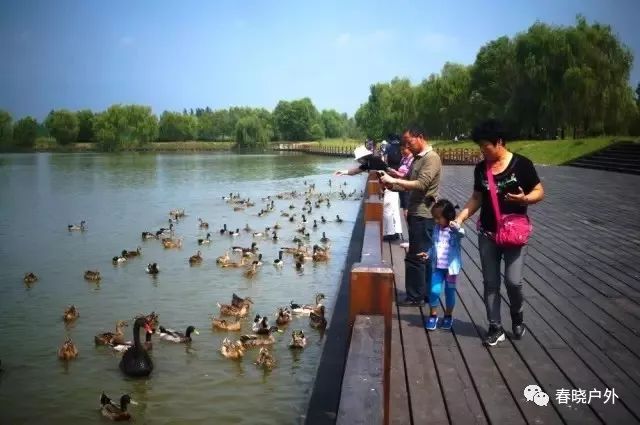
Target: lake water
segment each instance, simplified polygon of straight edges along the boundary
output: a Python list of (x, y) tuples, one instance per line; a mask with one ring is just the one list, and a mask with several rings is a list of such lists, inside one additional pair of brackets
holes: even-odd
[[(337, 189), (362, 191), (365, 177), (331, 177), (332, 170), (355, 164), (347, 159), (286, 154), (270, 155), (192, 154), (0, 154), (0, 361), (0, 423), (92, 424), (106, 422), (99, 414), (99, 395), (104, 390), (113, 400), (128, 392), (139, 405), (128, 408), (137, 423), (162, 424), (298, 424), (303, 417), (322, 349), (323, 334), (309, 327), (307, 318), (295, 318), (276, 339), (273, 351), (278, 366), (267, 373), (253, 364), (259, 350), (248, 350), (243, 360), (235, 361), (224, 358), (219, 351), (223, 337), (238, 338), (241, 333), (250, 333), (250, 324), (255, 313), (273, 317), (277, 307), (292, 301), (310, 303), (316, 292), (326, 293), (329, 318), (359, 203), (353, 200), (338, 200)], [(158, 312), (161, 325), (181, 330), (193, 324), (200, 332), (189, 347), (154, 339), (151, 354), (156, 368), (148, 379), (126, 378), (118, 368), (120, 356), (108, 347), (94, 345), (94, 335), (114, 328), (116, 320), (129, 320), (139, 313)], [(332, 259), (326, 264), (308, 262), (302, 274), (297, 272), (289, 255), (281, 271), (271, 266), (280, 246), (291, 246), (300, 220), (293, 224), (279, 214), (294, 203), (299, 220), (304, 199), (276, 200), (276, 211), (258, 218), (262, 197), (290, 190), (305, 191), (306, 184), (315, 183), (318, 192), (327, 192), (332, 178), (332, 205), (313, 210), (310, 218), (331, 220), (311, 233), (311, 244), (319, 241), (323, 230), (331, 240)], [(280, 243), (257, 239), (265, 264), (252, 281), (244, 277), (241, 270), (219, 269), (214, 260), (232, 245), (249, 246), (254, 238), (244, 231), (234, 240), (217, 232), (225, 222), (231, 230), (249, 225), (258, 230), (278, 222), (283, 226)], [(218, 313), (217, 302), (229, 303), (233, 292), (254, 298), (255, 303), (240, 332), (212, 331), (209, 316)], [(189, 215), (176, 225), (176, 235), (183, 238), (183, 249), (164, 249), (158, 240), (141, 241), (140, 233), (168, 226), (169, 210), (183, 207)], [(236, 213), (221, 197), (235, 191), (257, 202), (255, 207)], [(79, 350), (78, 358), (65, 364), (55, 354), (67, 335), (73, 338)], [(304, 329), (309, 345), (299, 353), (287, 349), (292, 329)], [(132, 250), (141, 245), (143, 256), (116, 267), (110, 260), (124, 249)], [(198, 227), (197, 216), (209, 222), (213, 243), (199, 248), (196, 241), (207, 233)], [(62, 320), (63, 309), (75, 303), (81, 315), (73, 325), (66, 327)], [(103, 274), (100, 285), (83, 280), (83, 272), (95, 268)], [(143, 272), (148, 262), (158, 262), (161, 271), (156, 279)], [(69, 232), (66, 225), (87, 220), (87, 232)], [(204, 263), (191, 268), (187, 259), (200, 248)], [(21, 280), (29, 270), (41, 279), (29, 288)], [(333, 222), (337, 213), (345, 219), (343, 223)], [(132, 326), (126, 328), (127, 339), (131, 339)]]

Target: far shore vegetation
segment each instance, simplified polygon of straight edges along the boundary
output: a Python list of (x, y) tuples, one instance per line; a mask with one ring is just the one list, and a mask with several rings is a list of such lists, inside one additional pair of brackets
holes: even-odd
[(318, 110), (309, 98), (278, 102), (274, 109), (243, 107), (213, 110), (209, 107), (163, 112), (157, 117), (150, 106), (117, 104), (99, 112), (88, 110), (73, 111), (62, 109), (52, 110), (42, 122), (28, 116), (15, 121), (9, 113), (0, 109), (0, 151), (118, 152), (123, 151), (263, 151), (286, 141), (310, 143), (325, 148), (352, 147), (369, 138), (379, 142), (411, 125), (423, 128), (438, 148), (476, 148), (466, 139), (475, 122), (490, 117), (501, 119), (510, 131), (509, 147), (543, 164), (561, 164), (604, 147), (616, 140), (635, 140), (640, 134), (640, 83), (634, 89), (629, 81), (634, 57), (609, 25), (590, 22), (578, 15), (574, 26), (557, 26), (539, 22), (510, 38), (505, 36), (490, 41), (480, 48), (473, 65), (446, 63), (440, 73), (431, 74), (417, 85), (404, 78), (372, 84), (368, 96), (352, 117), (332, 109)]

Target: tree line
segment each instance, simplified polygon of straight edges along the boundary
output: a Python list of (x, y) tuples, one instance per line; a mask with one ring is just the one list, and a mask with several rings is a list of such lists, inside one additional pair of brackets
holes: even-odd
[(475, 122), (488, 117), (500, 118), (511, 131), (511, 138), (564, 138), (567, 133), (575, 137), (614, 134), (640, 135), (640, 83), (634, 92), (628, 81), (634, 58), (628, 47), (621, 43), (610, 26), (589, 22), (579, 15), (574, 26), (554, 26), (539, 22), (511, 38), (505, 36), (489, 42), (480, 49), (472, 66), (446, 62), (441, 71), (414, 85), (407, 79), (396, 78), (391, 81), (371, 85), (368, 98), (351, 118), (332, 109), (319, 112), (309, 98), (279, 102), (272, 112), (263, 108), (237, 107), (218, 110), (199, 108), (179, 112), (165, 111), (157, 118), (149, 107), (141, 105), (113, 105), (104, 112), (52, 110), (42, 124), (29, 116), (14, 123), (9, 113), (0, 109), (0, 147), (32, 147), (39, 136), (53, 137), (60, 146), (76, 142), (95, 142), (104, 151), (133, 149), (154, 141), (184, 141), (188, 140), (219, 141), (234, 140), (239, 148), (263, 148), (271, 141), (305, 141), (342, 137), (354, 138), (367, 137), (380, 140), (411, 124), (421, 125), (431, 138), (450, 138), (467, 134)]
[(238, 148), (243, 149), (265, 148), (270, 141), (308, 141), (326, 138), (360, 137), (354, 119), (331, 109), (319, 112), (309, 98), (290, 101), (280, 101), (272, 112), (263, 108), (235, 107), (213, 111), (210, 107), (185, 110), (179, 112), (165, 111), (158, 117), (153, 114), (151, 107), (140, 105), (113, 105), (103, 112), (95, 113), (91, 110), (71, 111), (63, 109), (52, 110), (42, 123), (29, 116), (14, 122), (8, 112), (0, 110), (0, 147), (33, 148), (39, 136), (53, 137), (60, 146), (79, 142), (96, 143), (103, 151), (115, 151), (136, 149), (152, 142), (199, 140), (204, 141), (235, 141)]
[(597, 23), (589, 24), (584, 17), (578, 16), (574, 26), (554, 26), (536, 21), (527, 31), (510, 38), (505, 36), (489, 42), (480, 49), (472, 65), (446, 63), (440, 73), (431, 75), (415, 86), (407, 79), (395, 78), (390, 82), (371, 85), (368, 100), (356, 111), (355, 118), (358, 125), (368, 137), (380, 139), (410, 123), (416, 123), (423, 127), (432, 138), (452, 138), (468, 132), (476, 121), (489, 117), (501, 119), (510, 130), (513, 138), (564, 138), (566, 134), (576, 137), (609, 134), (640, 134), (640, 83), (634, 92), (628, 80), (634, 57), (629, 48), (620, 42), (610, 26)]

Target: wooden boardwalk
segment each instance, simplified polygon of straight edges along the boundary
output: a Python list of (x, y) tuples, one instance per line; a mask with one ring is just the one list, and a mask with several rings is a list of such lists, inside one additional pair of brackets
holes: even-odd
[[(463, 245), (463, 272), (459, 277), (453, 331), (424, 331), (423, 323), (428, 310), (395, 306), (392, 330), (390, 422), (394, 424), (635, 424), (640, 423), (640, 220), (637, 210), (640, 205), (640, 177), (593, 170), (564, 167), (537, 167), (547, 194), (543, 203), (530, 209), (535, 232), (529, 246), (524, 278), (526, 334), (522, 340), (512, 340), (508, 300), (503, 286), (502, 318), (508, 337), (504, 343), (487, 349), (480, 341), (487, 327), (475, 226), (469, 225)], [(472, 166), (445, 166), (440, 194), (462, 206), (472, 191)], [(383, 244), (383, 259), (394, 267), (397, 299), (404, 296), (404, 251), (397, 241)], [(542, 407), (524, 397), (524, 388), (534, 383), (549, 395), (549, 404)], [(615, 390), (615, 403), (605, 398), (606, 390)], [(584, 389), (587, 401), (592, 396), (590, 403), (583, 403), (580, 391)], [(557, 395), (568, 391), (566, 400)]]

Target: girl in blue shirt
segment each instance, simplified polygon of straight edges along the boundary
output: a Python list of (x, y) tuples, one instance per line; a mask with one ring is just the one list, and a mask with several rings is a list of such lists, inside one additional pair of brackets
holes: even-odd
[(438, 307), (443, 285), (445, 288), (445, 301), (446, 307), (440, 328), (448, 330), (452, 328), (452, 313), (455, 305), (456, 293), (456, 279), (461, 270), (461, 239), (464, 235), (464, 229), (460, 228), (454, 220), (456, 214), (455, 207), (449, 200), (441, 199), (434, 204), (431, 210), (435, 223), (432, 236), (433, 244), (429, 252), (418, 254), (426, 260), (431, 261), (432, 269), (431, 287), (429, 291), (430, 315), (425, 322), (425, 329), (430, 330), (436, 330), (438, 322)]

